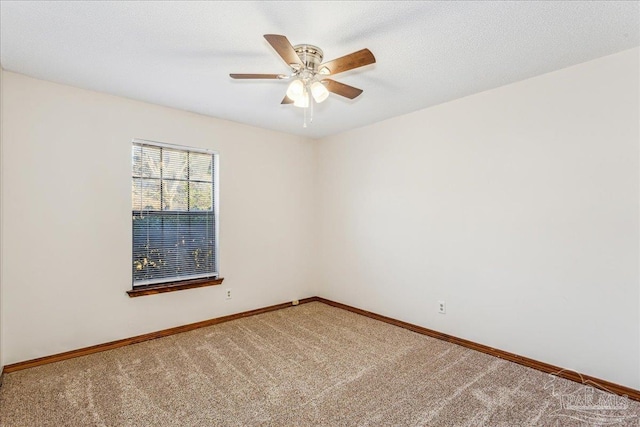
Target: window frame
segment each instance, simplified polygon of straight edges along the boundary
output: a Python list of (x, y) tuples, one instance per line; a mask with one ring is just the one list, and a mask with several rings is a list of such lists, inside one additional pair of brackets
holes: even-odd
[[(181, 280), (169, 280), (162, 282), (157, 282), (148, 284), (136, 285), (133, 272), (131, 278), (131, 290), (127, 291), (128, 295), (131, 297), (161, 293), (206, 286), (218, 285), (222, 283), (223, 279), (220, 274), (219, 263), (219, 230), (220, 226), (219, 215), (219, 152), (215, 150), (154, 141), (135, 138), (131, 140), (130, 147), (132, 151), (136, 144), (153, 146), (186, 152), (202, 153), (212, 156), (212, 212), (214, 220), (213, 232), (214, 238), (214, 268), (215, 272), (208, 276), (204, 277), (187, 277)], [(130, 257), (133, 261), (134, 238), (132, 226), (131, 233), (131, 253)], [(131, 205), (131, 210), (132, 218), (138, 212)], [(131, 179), (133, 180), (133, 158), (130, 169), (132, 173)]]

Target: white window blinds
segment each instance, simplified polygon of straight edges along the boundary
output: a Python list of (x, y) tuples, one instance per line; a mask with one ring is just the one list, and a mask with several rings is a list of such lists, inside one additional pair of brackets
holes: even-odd
[(201, 278), (217, 277), (216, 194), (216, 153), (138, 140), (134, 140), (132, 150), (133, 274), (133, 287)]

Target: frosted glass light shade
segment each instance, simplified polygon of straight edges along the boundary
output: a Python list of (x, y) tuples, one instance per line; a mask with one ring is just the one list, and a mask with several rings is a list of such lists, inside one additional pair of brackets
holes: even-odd
[(299, 99), (294, 100), (294, 106), (298, 107), (305, 108), (309, 107), (309, 93), (305, 90), (304, 89), (302, 95), (297, 98)]
[(320, 82), (314, 82), (311, 86), (311, 92), (313, 97), (317, 103), (320, 103), (327, 99), (328, 95), (329, 97), (329, 92), (324, 85)]
[(295, 102), (302, 98), (305, 91), (304, 85), (301, 80), (295, 79), (297, 80), (292, 81), (288, 88), (286, 93), (287, 97)]

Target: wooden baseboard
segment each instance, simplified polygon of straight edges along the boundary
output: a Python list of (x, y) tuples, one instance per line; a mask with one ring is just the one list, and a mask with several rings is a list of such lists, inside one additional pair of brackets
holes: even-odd
[[(316, 301), (352, 312), (415, 332), (478, 351), (534, 369), (583, 384), (587, 384), (615, 394), (628, 397), (633, 400), (640, 401), (640, 391), (635, 389), (549, 364), (443, 333), (337, 302), (320, 297), (310, 297), (299, 301), (299, 305)], [(2, 370), (0, 374), (0, 386), (3, 374), (95, 353), (172, 335), (259, 314), (291, 307), (293, 303), (289, 302), (207, 320), (111, 342), (7, 365)]]
[(590, 376), (525, 357), (519, 355), (453, 336), (368, 311), (326, 299), (321, 297), (316, 297), (317, 301), (387, 323), (425, 335), (452, 343), (484, 353), (547, 373), (583, 384), (587, 384), (606, 391), (638, 401), (640, 401), (640, 391), (635, 389)]
[[(294, 306), (292, 302), (288, 302), (248, 311), (194, 323), (145, 334), (133, 337), (110, 342), (52, 355), (10, 364), (4, 367), (4, 372), (9, 373), (29, 368), (96, 353), (138, 343), (172, 335), (218, 324), (242, 318)], [(299, 300), (299, 304), (309, 303), (318, 300), (317, 296), (304, 299)]]

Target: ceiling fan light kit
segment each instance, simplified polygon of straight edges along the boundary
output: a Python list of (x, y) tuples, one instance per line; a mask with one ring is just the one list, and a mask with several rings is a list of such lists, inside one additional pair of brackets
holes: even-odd
[(292, 80), (287, 89), (285, 98), (280, 103), (285, 104), (291, 104), (304, 109), (304, 127), (307, 127), (307, 109), (311, 110), (309, 117), (312, 122), (313, 102), (321, 103), (327, 99), (331, 92), (352, 100), (361, 94), (363, 90), (332, 80), (327, 77), (346, 71), (375, 63), (375, 57), (367, 48), (322, 64), (324, 54), (322, 50), (316, 46), (305, 44), (292, 46), (286, 37), (282, 35), (268, 34), (263, 36), (291, 69), (291, 73), (287, 75), (279, 74), (229, 74), (232, 79), (267, 79)]
[(292, 46), (297, 55), (303, 63), (303, 67), (297, 66), (297, 64), (289, 64), (294, 70), (292, 77), (294, 79), (289, 86), (286, 94), (288, 98), (294, 101), (294, 106), (308, 108), (309, 104), (309, 92), (317, 104), (327, 99), (329, 93), (322, 83), (321, 78), (322, 74), (318, 72), (318, 67), (322, 61), (323, 53), (321, 49), (315, 46), (303, 45)]
[(310, 87), (311, 88), (311, 92), (314, 99), (317, 103), (320, 103), (327, 99), (329, 95), (329, 91), (326, 88), (321, 82), (317, 81), (313, 83), (312, 83)]
[(289, 84), (286, 94), (287, 97), (295, 101), (303, 95), (305, 91), (304, 83), (300, 80), (296, 79)]
[(308, 92), (305, 88), (303, 93), (297, 97), (296, 98), (292, 98), (294, 102), (293, 105), (297, 107), (304, 108), (308, 108), (310, 104), (310, 99), (308, 93)]

